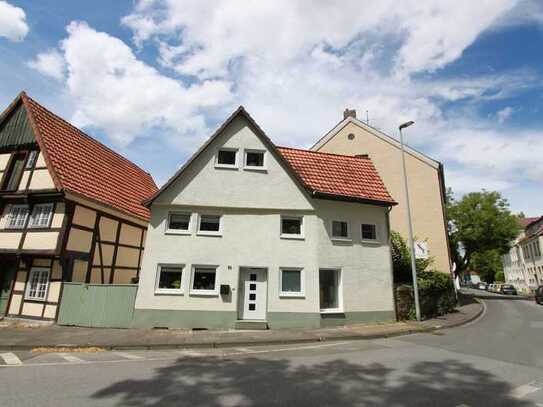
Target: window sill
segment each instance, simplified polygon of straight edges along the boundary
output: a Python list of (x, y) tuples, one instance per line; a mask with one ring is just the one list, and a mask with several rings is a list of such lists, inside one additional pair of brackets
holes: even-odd
[(285, 292), (281, 292), (279, 295), (280, 298), (306, 298), (305, 293)]
[(190, 292), (190, 296), (194, 296), (213, 297), (217, 297), (219, 296), (219, 292), (214, 290), (213, 291), (207, 290), (191, 290)]
[(305, 237), (300, 235), (293, 235), (285, 234), (281, 234), (280, 237), (281, 239), (294, 240), (305, 240)]
[(187, 230), (181, 230), (169, 229), (165, 231), (166, 236), (167, 235), (191, 235), (191, 232)]
[(352, 243), (352, 238), (342, 237), (331, 237), (331, 239), (332, 241), (348, 243)]
[(342, 308), (337, 308), (333, 309), (320, 309), (320, 314), (343, 314), (344, 312)]
[(381, 242), (377, 240), (373, 240), (363, 239), (360, 241), (364, 244), (376, 245), (375, 246), (381, 245)]
[(239, 167), (236, 165), (219, 164), (215, 164), (215, 166), (214, 167), (218, 169), (224, 169), (235, 170), (239, 170)]
[(46, 302), (46, 298), (38, 298), (25, 296), (24, 299), (24, 300), (40, 302)]
[(259, 167), (245, 166), (243, 169), (247, 171), (265, 172), (267, 172), (267, 168), (263, 167)]
[(156, 290), (153, 295), (157, 295), (161, 296), (166, 295), (175, 296), (184, 295), (184, 293), (183, 291), (175, 290)]
[(222, 237), (222, 232), (216, 232), (208, 231), (210, 232), (204, 231), (200, 231), (195, 234), (198, 236), (207, 236), (218, 237)]

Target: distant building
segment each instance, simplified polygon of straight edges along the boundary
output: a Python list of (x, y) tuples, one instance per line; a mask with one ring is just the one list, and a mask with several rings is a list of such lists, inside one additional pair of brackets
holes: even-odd
[(525, 218), (520, 220), (522, 229), (518, 236), (515, 240), (508, 254), (502, 256), (502, 261), (506, 283), (513, 284), (518, 291), (530, 292), (543, 283), (543, 259), (541, 253), (541, 243), (543, 232), (543, 216), (539, 217)]

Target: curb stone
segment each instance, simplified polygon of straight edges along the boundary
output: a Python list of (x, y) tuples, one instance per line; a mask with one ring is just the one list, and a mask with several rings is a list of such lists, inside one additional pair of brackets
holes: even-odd
[(465, 319), (448, 324), (428, 326), (418, 326), (413, 323), (411, 327), (407, 329), (383, 333), (365, 334), (349, 334), (314, 337), (310, 338), (276, 339), (254, 340), (199, 342), (201, 343), (175, 343), (171, 344), (165, 343), (128, 345), (86, 344), (56, 344), (46, 345), (42, 344), (38, 346), (34, 345), (14, 345), (0, 346), (0, 351), (30, 351), (35, 348), (50, 348), (52, 352), (60, 348), (74, 348), (83, 349), (92, 347), (95, 348), (102, 348), (107, 351), (120, 350), (148, 350), (189, 349), (199, 349), (239, 347), (280, 345), (353, 340), (370, 340), (403, 336), (420, 333), (431, 332), (461, 326), (469, 323), (480, 317), (483, 313), (485, 308), (482, 302), (477, 298), (473, 297), (476, 302), (480, 305), (480, 309), (474, 314)]

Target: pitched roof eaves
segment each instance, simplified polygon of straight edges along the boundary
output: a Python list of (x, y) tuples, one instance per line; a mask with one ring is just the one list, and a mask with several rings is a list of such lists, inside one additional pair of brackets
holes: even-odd
[[(342, 129), (348, 124), (352, 123), (362, 128), (370, 131), (371, 133), (392, 145), (400, 149), (400, 143), (397, 139), (370, 125), (365, 123), (358, 119), (349, 116), (341, 121), (317, 141), (314, 145), (309, 148), (314, 152), (316, 148), (320, 148), (326, 144)], [(425, 154), (411, 147), (404, 144), (405, 151), (412, 156), (437, 169), (441, 162), (432, 158)]]

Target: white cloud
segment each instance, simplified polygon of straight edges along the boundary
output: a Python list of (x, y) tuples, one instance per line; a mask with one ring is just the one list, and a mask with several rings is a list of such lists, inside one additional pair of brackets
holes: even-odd
[(44, 75), (48, 76), (60, 81), (64, 78), (65, 62), (63, 57), (58, 50), (52, 49), (45, 52), (39, 53), (33, 61), (30, 61), (28, 65), (32, 68), (36, 70)]
[(500, 110), (496, 113), (496, 117), (497, 117), (499, 123), (502, 124), (507, 120), (510, 118), (514, 111), (514, 109), (512, 107), (508, 106)]
[(138, 60), (130, 48), (120, 40), (105, 33), (96, 31), (83, 22), (73, 22), (67, 27), (68, 35), (61, 45), (68, 72), (66, 82), (68, 94), (75, 100), (76, 110), (73, 118), (80, 126), (92, 126), (103, 129), (118, 143), (126, 145), (136, 137), (153, 128), (160, 128), (178, 138), (183, 137), (186, 144), (191, 145), (191, 138), (205, 136), (208, 130), (204, 118), (204, 109), (223, 104), (230, 100), (230, 84), (225, 81), (206, 81), (188, 86), (181, 82), (160, 74), (156, 69)]
[(0, 37), (4, 37), (12, 41), (22, 41), (26, 36), (29, 31), (29, 28), (26, 21), (26, 15), (23, 9), (12, 5), (6, 1), (0, 0)]

